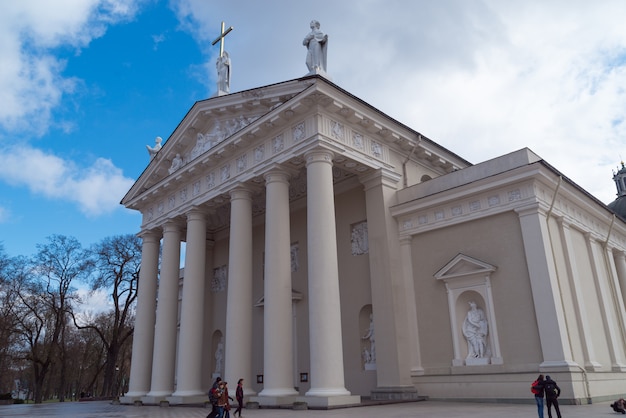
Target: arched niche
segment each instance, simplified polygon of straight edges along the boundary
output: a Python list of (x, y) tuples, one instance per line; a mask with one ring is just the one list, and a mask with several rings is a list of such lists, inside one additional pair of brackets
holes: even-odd
[[(463, 254), (458, 254), (435, 274), (435, 278), (444, 282), (447, 290), (451, 332), (453, 343), (454, 355), (452, 366), (472, 366), (494, 364), (503, 364), (500, 349), (491, 286), (491, 274), (496, 270), (495, 266)], [(478, 316), (483, 317), (487, 324), (488, 330), (484, 350), (481, 355), (473, 355), (472, 341), (463, 334), (464, 324), (468, 316), (474, 318)], [(468, 315), (469, 310), (474, 311)]]

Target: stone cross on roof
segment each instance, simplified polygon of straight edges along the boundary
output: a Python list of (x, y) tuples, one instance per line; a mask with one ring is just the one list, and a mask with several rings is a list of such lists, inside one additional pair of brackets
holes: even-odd
[(220, 42), (220, 54), (217, 60), (216, 64), (218, 80), (217, 83), (217, 94), (218, 96), (230, 93), (231, 65), (231, 61), (228, 52), (224, 51), (224, 37), (233, 30), (232, 26), (225, 30), (225, 24), (222, 20), (220, 35), (212, 43), (213, 46), (218, 42)]
[(233, 28), (231, 25), (225, 32), (225, 22), (221, 21), (221, 27), (220, 36), (219, 36), (212, 42), (212, 46), (216, 44), (218, 42), (220, 42), (220, 57), (223, 55), (224, 51), (224, 40), (225, 36), (233, 30)]

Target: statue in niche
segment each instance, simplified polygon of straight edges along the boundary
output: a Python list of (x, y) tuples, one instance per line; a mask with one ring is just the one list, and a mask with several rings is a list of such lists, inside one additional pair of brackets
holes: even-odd
[(218, 76), (218, 92), (230, 93), (231, 67), (231, 61), (228, 52), (224, 51), (222, 55), (218, 58), (216, 64)]
[(161, 142), (162, 144), (162, 138), (157, 136), (155, 139), (155, 145), (152, 147), (148, 145), (146, 145), (146, 147), (149, 153), (150, 159), (154, 158), (157, 153), (162, 147)]
[(218, 343), (215, 354), (215, 372), (216, 374), (220, 374), (222, 373), (224, 354), (224, 349), (223, 336)]
[(177, 153), (175, 157), (173, 158), (171, 166), (169, 170), (168, 170), (170, 175), (171, 174), (177, 170), (182, 166), (183, 162), (182, 158), (181, 158), (180, 154)]
[(308, 50), (306, 58), (306, 64), (310, 74), (326, 73), (326, 69), (328, 36), (320, 30), (320, 23), (316, 20), (312, 20), (310, 24), (311, 32), (307, 34), (303, 41), (303, 45), (307, 47)]
[(351, 237), (352, 255), (360, 255), (367, 254), (369, 249), (368, 246), (368, 231), (367, 222), (361, 222), (352, 226)]
[(299, 245), (300, 244), (296, 243), (291, 245), (291, 252), (290, 250), (291, 256), (291, 272), (297, 272), (299, 268), (298, 254), (299, 252)]
[(371, 364), (376, 362), (375, 336), (373, 318), (373, 314), (370, 314), (370, 322), (369, 327), (366, 331), (365, 335), (360, 339), (365, 340), (369, 340), (369, 352), (366, 347), (363, 352), (365, 359), (365, 355), (367, 352), (367, 359), (366, 364)]
[(470, 308), (463, 323), (462, 330), (463, 334), (467, 341), (468, 345), (468, 358), (484, 358), (487, 353), (487, 345), (488, 323), (483, 310), (477, 307), (476, 303), (473, 301), (469, 301)]

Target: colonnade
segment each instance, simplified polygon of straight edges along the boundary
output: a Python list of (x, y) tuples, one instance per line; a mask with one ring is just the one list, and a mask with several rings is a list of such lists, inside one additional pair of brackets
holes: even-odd
[[(272, 405), (302, 400), (310, 404), (322, 406), (359, 403), (361, 397), (352, 395), (345, 389), (344, 374), (332, 167), (332, 153), (324, 148), (305, 153), (307, 168), (307, 214), (310, 351), (311, 389), (301, 398), (294, 388), (291, 301), (292, 296), (291, 281), (289, 203), (289, 172), (278, 165), (265, 172), (266, 210), (265, 214), (264, 351), (264, 389), (258, 394), (247, 392), (260, 404)], [(203, 347), (205, 278), (207, 226), (206, 215), (199, 207), (191, 207), (186, 214), (186, 251), (179, 339), (177, 330), (180, 253), (183, 225), (174, 220), (164, 220), (161, 233), (155, 230), (142, 232), (143, 246), (129, 390), (121, 402), (156, 404), (166, 401), (172, 404), (205, 402), (207, 388), (202, 387), (202, 353), (207, 350)], [(252, 192), (245, 184), (238, 184), (230, 191), (231, 205), (228, 288), (225, 337), (225, 379), (233, 381), (240, 377), (251, 381), (252, 334)], [(159, 243), (161, 236), (163, 241), (160, 273), (157, 298)]]

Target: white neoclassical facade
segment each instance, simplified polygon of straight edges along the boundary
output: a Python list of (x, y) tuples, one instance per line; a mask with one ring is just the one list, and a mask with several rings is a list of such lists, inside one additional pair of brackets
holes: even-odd
[(197, 102), (159, 150), (153, 153), (147, 167), (121, 203), (142, 213), (143, 250), (129, 390), (121, 401), (178, 404), (203, 402), (216, 375), (230, 382), (232, 392), (239, 378), (245, 378), (247, 398), (262, 405), (279, 405), (302, 401), (315, 407), (356, 404), (364, 397), (379, 399), (413, 399), (419, 396), (444, 399), (531, 400), (529, 386), (539, 373), (550, 374), (562, 387), (562, 403), (606, 399), (626, 392), (626, 225), (606, 207), (527, 148), (474, 165), (338, 87), (319, 74)]

